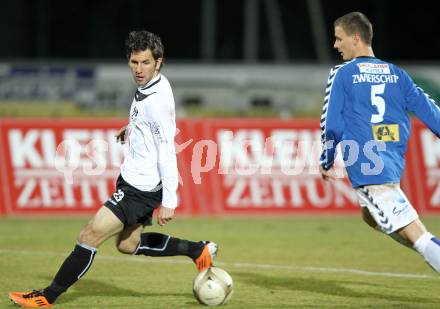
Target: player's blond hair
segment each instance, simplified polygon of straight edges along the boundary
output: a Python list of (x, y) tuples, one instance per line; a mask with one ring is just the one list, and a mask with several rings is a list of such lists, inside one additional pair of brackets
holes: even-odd
[(347, 14), (340, 17), (334, 21), (334, 27), (339, 26), (349, 35), (358, 34), (362, 41), (367, 44), (371, 46), (373, 37), (373, 28), (371, 23), (367, 17), (363, 13), (359, 12), (352, 12)]

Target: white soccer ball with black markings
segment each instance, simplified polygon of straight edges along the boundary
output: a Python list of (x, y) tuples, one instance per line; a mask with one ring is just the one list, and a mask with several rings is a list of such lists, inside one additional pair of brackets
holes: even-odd
[(232, 296), (233, 292), (233, 281), (231, 276), (224, 270), (218, 267), (212, 267), (199, 273), (194, 280), (193, 285), (193, 293), (195, 297), (201, 304), (209, 306), (214, 306), (223, 305), (229, 302)]

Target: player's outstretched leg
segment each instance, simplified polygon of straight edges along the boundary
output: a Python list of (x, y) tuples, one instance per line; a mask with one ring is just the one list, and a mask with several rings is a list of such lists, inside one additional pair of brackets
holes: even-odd
[(440, 240), (430, 233), (429, 233), (424, 225), (420, 220), (421, 219), (416, 219), (399, 231), (399, 233), (403, 238), (407, 239), (413, 244), (413, 248), (423, 256), (425, 260), (435, 271), (440, 272)]
[(440, 272), (440, 240), (430, 233), (426, 232), (416, 240), (414, 244), (414, 248), (423, 256), (425, 260), (435, 271)]
[(212, 262), (217, 255), (218, 247), (215, 243), (208, 241), (194, 242), (173, 237), (164, 234), (156, 233), (142, 233), (139, 244), (133, 254), (137, 255), (156, 256), (188, 256), (194, 261), (199, 271), (202, 271), (212, 266)]
[[(367, 207), (362, 207), (361, 211), (362, 217), (365, 223), (366, 223), (375, 230), (382, 233), (384, 232), (381, 227), (377, 223), (371, 214)], [(407, 239), (403, 237), (397, 232), (393, 232), (388, 234), (392, 239), (401, 244), (411, 249), (414, 249), (412, 243)]]
[(31, 292), (13, 292), (9, 293), (9, 298), (15, 303), (23, 307), (32, 308), (51, 307), (59, 295), (65, 291), (74, 283), (84, 275), (90, 267), (92, 263), (97, 250), (83, 244), (77, 244), (74, 249), (61, 266), (52, 283), (47, 288), (40, 290), (35, 290)]
[(23, 307), (32, 308), (40, 308), (51, 307), (57, 298), (86, 273), (92, 264), (97, 251), (97, 247), (104, 241), (116, 233), (121, 231), (123, 227), (122, 223), (107, 207), (101, 207), (95, 216), (90, 221), (80, 233), (77, 243), (73, 250), (63, 263), (49, 286), (41, 290), (29, 292), (13, 292), (9, 293), (9, 298), (15, 303)]

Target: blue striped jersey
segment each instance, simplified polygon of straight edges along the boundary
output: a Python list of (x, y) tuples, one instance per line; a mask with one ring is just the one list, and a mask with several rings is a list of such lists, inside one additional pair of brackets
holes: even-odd
[(322, 151), (320, 162), (324, 169), (328, 170), (334, 165), (336, 145), (340, 145), (345, 167), (353, 187), (373, 184), (396, 183), (400, 182), (405, 162), (404, 158), (410, 133), (410, 121), (409, 112), (413, 112), (421, 120), (440, 138), (440, 110), (436, 104), (421, 88), (416, 85), (405, 71), (397, 66), (374, 57), (359, 57), (334, 67), (330, 71), (326, 88), (323, 109), (321, 117), (321, 133)]

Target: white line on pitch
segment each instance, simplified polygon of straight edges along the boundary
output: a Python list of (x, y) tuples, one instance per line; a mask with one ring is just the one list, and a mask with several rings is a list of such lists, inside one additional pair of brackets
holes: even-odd
[[(236, 268), (281, 270), (298, 271), (321, 272), (349, 273), (366, 276), (377, 276), (403, 278), (426, 279), (440, 279), (440, 277), (431, 275), (404, 273), (379, 272), (360, 270), (362, 269), (323, 267), (313, 267), (269, 264), (251, 263), (229, 262), (216, 262), (216, 265), (224, 267), (232, 267)], [(188, 260), (181, 260), (162, 258), (152, 258), (146, 259), (145, 257), (135, 256), (115, 256), (101, 255), (97, 254), (96, 258), (101, 260), (116, 261), (124, 261), (142, 263), (154, 263), (177, 264), (189, 264)], [(39, 256), (67, 256), (68, 253), (41, 251), (14, 250), (0, 249), (0, 254), (10, 255)]]

